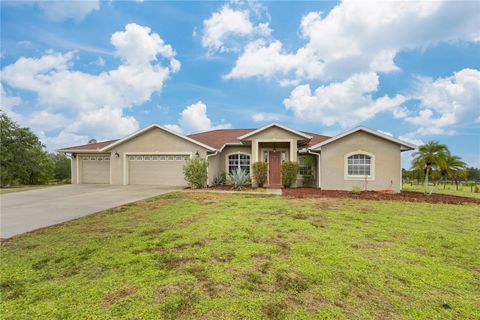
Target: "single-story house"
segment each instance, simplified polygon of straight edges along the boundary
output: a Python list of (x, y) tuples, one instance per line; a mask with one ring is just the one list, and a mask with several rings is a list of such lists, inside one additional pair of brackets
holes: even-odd
[[(300, 168), (297, 186), (302, 186), (302, 175), (309, 174), (314, 175), (314, 186), (327, 190), (351, 190), (355, 187), (371, 190), (385, 190), (400, 191), (402, 183), (401, 170), (401, 152), (414, 149), (415, 145), (365, 127), (358, 127), (333, 137), (295, 130), (277, 123), (273, 123), (257, 129), (221, 129), (198, 133), (185, 136), (157, 124), (153, 124), (119, 140), (113, 140), (65, 148), (58, 151), (72, 155), (72, 184), (98, 183), (126, 185), (135, 184), (174, 186), (187, 186), (182, 170), (186, 160), (192, 157), (200, 157), (208, 159), (208, 183), (212, 184), (215, 177), (223, 172), (230, 173), (239, 168), (250, 173), (252, 164), (258, 161), (268, 162), (268, 186), (281, 186), (280, 166), (283, 161), (298, 161)], [(307, 156), (314, 160), (305, 161)]]

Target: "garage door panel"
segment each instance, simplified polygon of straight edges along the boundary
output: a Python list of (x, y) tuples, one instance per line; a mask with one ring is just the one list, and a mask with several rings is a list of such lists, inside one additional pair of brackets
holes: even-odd
[(110, 162), (108, 157), (100, 156), (102, 157), (82, 157), (82, 172), (81, 183), (88, 184), (108, 184), (110, 181)]
[(155, 185), (172, 186), (187, 186), (187, 183), (184, 179), (183, 172), (183, 168), (185, 161), (188, 157), (183, 155), (151, 156), (143, 156), (130, 156), (128, 162), (128, 168), (129, 184)]

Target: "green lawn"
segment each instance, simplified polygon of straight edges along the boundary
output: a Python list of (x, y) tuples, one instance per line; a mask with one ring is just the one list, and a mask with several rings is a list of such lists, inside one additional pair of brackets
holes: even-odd
[(260, 195), (243, 195), (200, 193), (174, 193), (125, 206), (58, 226), (45, 229), (4, 242), (1, 248), (1, 294), (0, 313), (4, 319), (223, 319), (285, 318), (290, 319), (330, 318), (337, 319), (478, 319), (480, 315), (480, 213), (478, 205), (443, 205), (422, 203), (359, 201), (351, 199), (290, 199)]
[[(436, 188), (434, 193), (440, 194), (444, 194), (458, 196), (478, 198), (480, 199), (480, 193), (471, 192), (470, 186), (459, 186), (459, 190), (456, 190), (456, 186), (451, 184), (447, 184), (445, 190), (443, 185), (440, 185)], [(402, 190), (407, 191), (424, 192), (424, 188), (423, 185), (410, 185), (409, 183), (405, 183)], [(430, 185), (428, 190), (432, 190), (430, 189), (433, 188), (433, 185)]]

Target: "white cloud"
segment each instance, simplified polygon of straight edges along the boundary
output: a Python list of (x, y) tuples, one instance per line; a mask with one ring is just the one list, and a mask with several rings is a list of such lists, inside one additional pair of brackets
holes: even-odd
[(0, 109), (6, 113), (12, 120), (17, 121), (21, 121), (22, 119), (21, 115), (14, 110), (13, 109), (18, 106), (22, 103), (22, 99), (19, 97), (10, 95), (10, 94), (6, 92), (3, 86), (4, 85), (0, 83)]
[(326, 126), (331, 126), (338, 124), (343, 127), (350, 127), (361, 122), (372, 118), (377, 114), (383, 112), (396, 110), (406, 99), (403, 95), (398, 95), (394, 97), (383, 96), (377, 99), (373, 99), (372, 95), (378, 88), (379, 82), (377, 74), (373, 73), (367, 73), (365, 74), (356, 74), (342, 82), (331, 83), (325, 86), (320, 86), (312, 93), (310, 85), (301, 85), (296, 87), (291, 93), (290, 97), (284, 100), (284, 104), (287, 109), (293, 111), (295, 118), (307, 122), (315, 122), (320, 123)]
[[(21, 57), (14, 63), (5, 67), (1, 72), (3, 81), (13, 88), (32, 91), (37, 94), (40, 110), (36, 113), (38, 116), (33, 124), (39, 128), (45, 129), (41, 120), (41, 114), (46, 115), (59, 126), (65, 122), (64, 131), (81, 136), (94, 137), (98, 139), (115, 138), (132, 132), (138, 129), (138, 123), (134, 118), (123, 115), (123, 109), (142, 104), (149, 100), (153, 93), (161, 91), (170, 74), (179, 70), (180, 64), (175, 58), (175, 51), (149, 28), (133, 24), (127, 24), (124, 31), (114, 33), (111, 38), (111, 42), (122, 62), (117, 68), (97, 74), (91, 74), (73, 70), (75, 53), (48, 53), (38, 58)], [(162, 66), (162, 60), (167, 60), (169, 66)]]
[(5, 90), (3, 86), (4, 85), (0, 83), (0, 106), (2, 110), (10, 110), (14, 107), (20, 105), (22, 102), (21, 98), (19, 97), (9, 95)]
[(270, 42), (262, 40), (249, 43), (237, 60), (235, 65), (226, 78), (245, 78), (255, 76), (269, 78), (273, 76), (284, 77), (291, 79), (319, 79), (323, 80), (344, 79), (355, 73), (376, 72), (392, 72), (399, 69), (394, 60), (399, 51), (425, 47), (446, 41), (480, 41), (478, 22), (480, 15), (477, 2), (456, 2), (452, 1), (434, 2), (364, 1), (346, 0), (334, 7), (324, 18), (320, 12), (310, 12), (303, 17), (300, 26), (300, 33), (307, 43), (295, 52), (288, 52), (282, 48), (282, 43), (276, 39)]
[(37, 1), (38, 5), (50, 20), (59, 21), (67, 19), (73, 19), (77, 21), (83, 20), (87, 15), (91, 13), (100, 9), (100, 0), (85, 0), (81, 1)]
[(256, 122), (274, 122), (278, 121), (285, 120), (286, 117), (280, 114), (272, 113), (254, 113), (252, 117), (252, 120)]
[(419, 78), (419, 82), (417, 88), (412, 97), (420, 102), (419, 106), (420, 110), (416, 114), (405, 117), (406, 121), (419, 127), (416, 133), (422, 136), (432, 134), (451, 134), (455, 133), (454, 127), (459, 124), (464, 125), (472, 125), (480, 115), (480, 71), (472, 69), (464, 69), (455, 73), (451, 76), (434, 80), (430, 78)]
[(53, 151), (63, 148), (67, 146), (72, 146), (84, 144), (93, 137), (88, 135), (80, 135), (63, 131), (61, 131), (58, 135), (54, 136), (46, 136), (45, 131), (39, 131), (38, 135), (41, 141), (46, 145), (48, 150), (52, 152)]
[(168, 128), (177, 132), (187, 134), (219, 129), (231, 128), (231, 124), (223, 122), (214, 125), (210, 119), (207, 114), (207, 106), (202, 101), (198, 101), (198, 102), (186, 107), (180, 114), (180, 118), (178, 124), (168, 124), (164, 126)]
[(422, 140), (418, 138), (416, 138), (411, 134), (405, 134), (407, 135), (403, 135), (399, 136), (399, 139), (404, 141), (409, 142), (417, 146), (417, 147), (422, 145), (426, 143)]
[[(219, 11), (215, 12), (207, 19), (203, 21), (203, 27), (202, 46), (212, 52), (218, 51), (223, 52), (233, 51), (236, 49), (234, 43), (234, 38), (243, 38), (254, 35), (265, 36), (269, 36), (271, 32), (268, 22), (259, 23), (258, 25), (254, 25), (250, 19), (250, 14), (248, 9), (232, 9), (230, 5), (227, 4), (222, 6)], [(194, 37), (196, 33), (194, 29)]]
[(94, 63), (98, 66), (102, 67), (105, 66), (105, 60), (101, 57), (99, 57)]

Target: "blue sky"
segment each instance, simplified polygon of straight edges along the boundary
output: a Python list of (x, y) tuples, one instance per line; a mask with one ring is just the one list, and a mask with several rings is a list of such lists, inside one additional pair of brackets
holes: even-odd
[(453, 153), (460, 155), (471, 165), (480, 166), (480, 4), (476, 2), (375, 3), (354, 1), (336, 2), (118, 2), (90, 2), (2, 2), (1, 19), (1, 108), (22, 125), (30, 127), (39, 135), (49, 150), (85, 142), (92, 138), (99, 140), (119, 138), (154, 122), (161, 124), (185, 134), (218, 128), (254, 128), (276, 121), (300, 130), (333, 135), (362, 124), (418, 144), (431, 140), (437, 140), (448, 145)]

